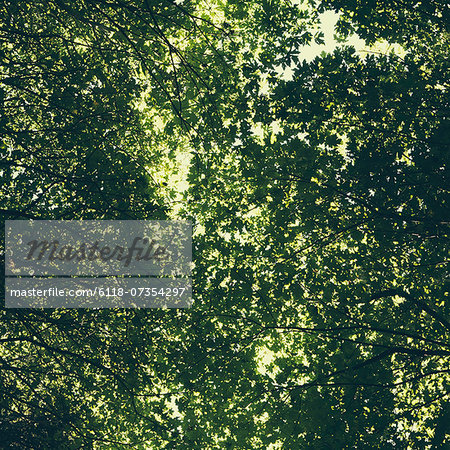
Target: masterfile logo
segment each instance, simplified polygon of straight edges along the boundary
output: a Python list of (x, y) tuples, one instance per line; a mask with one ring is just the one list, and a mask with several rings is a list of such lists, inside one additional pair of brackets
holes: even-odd
[(88, 276), (105, 275), (170, 275), (175, 276), (190, 275), (192, 251), (191, 223), (182, 221), (7, 221), (5, 226), (6, 246), (6, 275), (84, 275)]
[(26, 244), (31, 247), (26, 258), (28, 260), (41, 260), (46, 257), (51, 261), (75, 261), (79, 262), (85, 260), (93, 261), (98, 259), (104, 262), (114, 260), (123, 262), (124, 267), (128, 267), (133, 259), (137, 261), (150, 261), (151, 259), (160, 260), (168, 259), (169, 255), (164, 247), (158, 244), (154, 239), (150, 240), (146, 238), (138, 237), (134, 237), (131, 247), (127, 248), (116, 245), (113, 249), (107, 245), (101, 245), (97, 240), (92, 244), (82, 242), (78, 247), (73, 247), (69, 245), (65, 245), (58, 240), (50, 242), (33, 240)]

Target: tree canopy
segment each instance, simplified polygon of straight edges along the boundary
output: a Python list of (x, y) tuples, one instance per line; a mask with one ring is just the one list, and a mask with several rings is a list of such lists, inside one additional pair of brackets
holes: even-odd
[[(223, 1), (85, 0), (4, 1), (0, 6), (0, 208), (3, 219), (188, 219), (194, 222), (194, 305), (186, 310), (36, 310), (2, 309), (0, 324), (0, 444), (5, 448), (255, 448), (320, 449), (367, 448), (440, 449), (449, 444), (449, 395), (450, 317), (448, 291), (449, 190), (448, 177), (449, 10), (446, 2), (273, 1), (249, 2)], [(335, 50), (323, 52), (310, 61), (303, 58), (304, 48), (325, 41), (319, 23), (324, 11), (336, 12)], [(364, 40), (365, 47), (358, 50), (348, 43), (353, 34)], [(188, 187), (182, 192), (174, 180), (184, 174)], [(178, 167), (181, 156), (190, 162), (188, 169)], [(381, 51), (381, 42), (391, 46), (391, 51)]]

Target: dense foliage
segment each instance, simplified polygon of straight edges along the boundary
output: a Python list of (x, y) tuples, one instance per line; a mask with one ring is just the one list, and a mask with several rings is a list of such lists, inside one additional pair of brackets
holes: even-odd
[[(176, 216), (194, 220), (195, 302), (190, 310), (2, 310), (0, 325), (0, 445), (4, 448), (318, 448), (444, 448), (449, 442), (449, 359), (448, 242), (449, 238), (448, 155), (449, 132), (448, 7), (445, 2), (273, 1), (247, 2), (39, 0), (2, 2), (0, 6), (0, 209), (4, 219), (159, 219)], [(340, 14), (336, 29), (339, 47), (306, 63), (301, 49), (324, 38), (318, 27), (319, 13), (332, 9)], [(180, 156), (189, 158), (188, 188), (179, 209), (177, 188), (170, 174)], [(344, 43), (353, 32), (372, 45), (359, 52)], [(398, 46), (384, 54), (376, 45), (381, 39)]]

